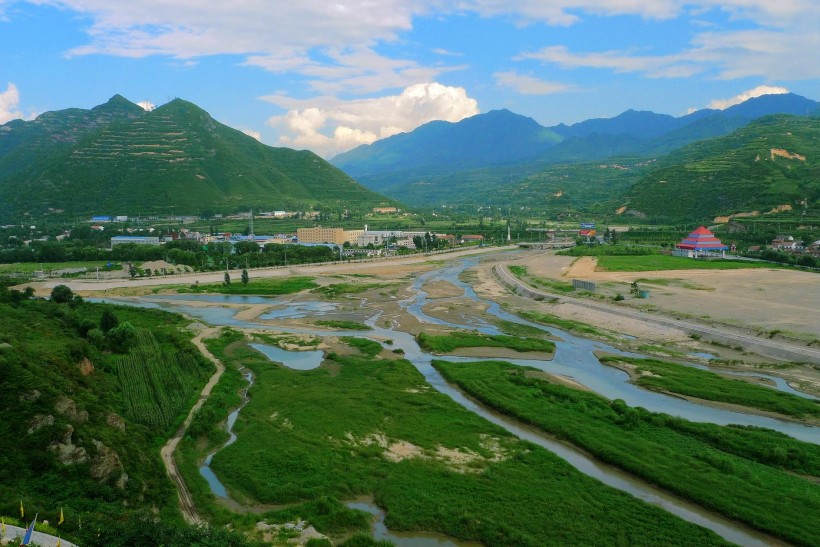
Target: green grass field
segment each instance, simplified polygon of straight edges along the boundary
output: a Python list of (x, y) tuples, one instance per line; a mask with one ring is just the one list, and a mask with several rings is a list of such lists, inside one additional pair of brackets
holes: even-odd
[(666, 255), (655, 254), (651, 255), (625, 256), (598, 256), (596, 271), (630, 272), (699, 269), (717, 269), (721, 270), (730, 269), (773, 268), (778, 266), (768, 263), (721, 259), (696, 259)]
[(820, 402), (796, 396), (739, 380), (729, 379), (712, 372), (678, 364), (652, 359), (643, 359), (618, 356), (607, 356), (600, 358), (601, 363), (614, 365), (625, 363), (637, 366), (636, 373), (648, 372), (634, 380), (634, 384), (656, 391), (667, 391), (708, 400), (736, 404), (767, 411), (775, 412), (798, 418), (817, 418), (820, 414)]
[(372, 328), (362, 323), (348, 320), (318, 320), (313, 322), (315, 325), (347, 330), (372, 330)]
[(298, 277), (251, 279), (247, 285), (241, 283), (237, 275), (228, 286), (220, 283), (192, 285), (177, 289), (181, 293), (211, 293), (241, 295), (280, 295), (296, 293), (308, 289), (314, 289), (318, 286), (311, 277), (304, 276)]
[[(602, 544), (642, 545), (675, 544), (724, 544), (719, 537), (583, 475), (544, 449), (516, 439), (432, 389), (418, 389), (428, 384), (410, 362), (337, 354), (317, 370), (297, 371), (278, 366), (242, 345), (240, 335), (228, 335), (208, 345), (230, 368), (241, 364), (254, 372), (256, 382), (250, 392), (250, 403), (243, 409), (236, 424), (237, 441), (214, 456), (213, 468), (235, 500), (278, 505), (262, 514), (236, 515), (215, 502), (196, 471), (196, 461), (216, 445), (205, 436), (185, 438), (179, 456), (200, 508), (215, 528), (231, 522), (240, 530), (253, 528), (256, 521), (281, 522), (299, 514), (336, 540), (354, 532), (368, 530), (369, 516), (344, 509), (340, 501), (368, 495), (387, 512), (386, 525), (394, 531), (426, 530), (487, 545)], [(203, 408), (211, 423), (218, 423), (229, 412), (225, 397), (235, 397), (238, 373), (232, 372), (225, 387), (217, 386), (218, 397)], [(208, 424), (198, 424), (199, 430), (212, 431)]]
[[(604, 461), (611, 463), (700, 505), (796, 544), (817, 545), (820, 540), (820, 490), (815, 483), (820, 474), (820, 447), (799, 441), (772, 431), (754, 428), (724, 427), (693, 422), (628, 406), (621, 400), (610, 401), (596, 394), (571, 389), (528, 374), (528, 370), (503, 362), (457, 363), (434, 361), (434, 365), (446, 378), (471, 396), (497, 410), (574, 444)], [(800, 511), (784, 511), (783, 507), (800, 507)]]
[(488, 335), (479, 333), (453, 332), (445, 335), (431, 335), (421, 332), (417, 337), (417, 341), (422, 348), (428, 351), (438, 353), (448, 353), (460, 348), (481, 347), (494, 347), (511, 349), (520, 352), (553, 352), (556, 346), (552, 341), (535, 338), (521, 338), (516, 336), (502, 335)]
[(108, 268), (109, 261), (75, 261), (71, 262), (47, 263), (26, 263), (0, 264), (0, 274), (10, 274), (14, 273), (27, 274), (32, 274), (37, 271), (50, 272), (48, 271), (75, 268), (86, 268), (90, 271), (94, 271), (99, 267), (101, 271), (106, 271), (112, 269), (120, 269), (120, 265), (116, 262), (112, 268)]

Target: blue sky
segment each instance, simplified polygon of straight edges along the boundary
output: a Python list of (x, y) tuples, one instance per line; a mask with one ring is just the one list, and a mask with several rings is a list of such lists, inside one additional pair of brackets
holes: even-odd
[(681, 115), (692, 109), (726, 107), (744, 97), (787, 90), (817, 100), (820, 91), (820, 2), (813, 0), (333, 0), (227, 0), (219, 3), (200, 0), (0, 0), (0, 123), (69, 107), (91, 108), (118, 93), (135, 102), (158, 106), (178, 96), (198, 104), (221, 122), (244, 131), (269, 145), (311, 149), (325, 157), (439, 119), (453, 121), (503, 107), (547, 125), (616, 115), (629, 108)]

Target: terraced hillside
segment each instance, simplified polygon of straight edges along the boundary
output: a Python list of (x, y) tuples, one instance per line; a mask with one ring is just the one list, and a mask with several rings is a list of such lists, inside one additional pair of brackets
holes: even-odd
[(717, 216), (757, 211), (763, 213), (775, 210), (813, 208), (820, 197), (820, 118), (781, 115), (763, 118), (725, 137), (700, 142), (683, 148), (658, 161), (658, 168), (649, 173), (631, 189), (628, 195), (629, 208), (650, 216), (675, 220), (694, 218), (709, 220)]
[(314, 206), (367, 207), (389, 201), (361, 186), (352, 179), (311, 152), (269, 147), (242, 133), (215, 121), (208, 113), (191, 103), (177, 99), (151, 112), (146, 112), (124, 99), (115, 97), (94, 116), (95, 111), (71, 110), (45, 114), (33, 122), (14, 122), (0, 129), (0, 215), (12, 215), (28, 211), (64, 210), (73, 213), (121, 214), (160, 213), (195, 214), (205, 209), (228, 211), (244, 207), (288, 209)]

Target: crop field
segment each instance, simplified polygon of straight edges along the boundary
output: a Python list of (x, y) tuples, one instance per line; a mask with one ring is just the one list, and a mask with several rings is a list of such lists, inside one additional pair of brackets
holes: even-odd
[[(528, 369), (501, 362), (461, 363), (434, 361), (433, 365), (450, 381), (473, 397), (495, 409), (578, 446), (600, 458), (705, 507), (795, 544), (816, 546), (820, 540), (820, 491), (815, 484), (820, 474), (820, 447), (795, 440), (780, 433), (758, 428), (724, 427), (693, 422), (628, 406), (621, 400), (610, 401), (596, 394), (560, 386), (528, 373)], [(784, 506), (801, 510), (784, 511)]]
[(167, 428), (183, 409), (188, 401), (195, 393), (205, 373), (194, 354), (180, 351), (172, 352), (164, 351), (148, 329), (137, 329), (138, 343), (117, 361), (117, 372), (124, 399), (127, 416), (133, 421), (161, 429)]
[(798, 418), (820, 418), (820, 402), (771, 389), (739, 380), (725, 378), (713, 372), (673, 363), (651, 359), (642, 359), (619, 356), (606, 356), (599, 359), (602, 363), (616, 366), (620, 363), (636, 366), (634, 383), (642, 387), (657, 391), (666, 391), (713, 401), (725, 402), (783, 414)]
[[(603, 544), (725, 544), (718, 536), (581, 474), (546, 450), (515, 438), (432, 389), (417, 370), (406, 360), (331, 353), (321, 368), (308, 371), (291, 370), (275, 364), (239, 344), (240, 336), (227, 336), (208, 346), (230, 367), (243, 366), (254, 372), (255, 382), (234, 429), (239, 439), (214, 457), (212, 467), (233, 498), (262, 512), (243, 516), (231, 514), (213, 500), (195, 469), (195, 462), (215, 445), (206, 438), (185, 440), (181, 455), (198, 502), (215, 527), (232, 521), (236, 526), (252, 527), (256, 521), (283, 522), (297, 514), (337, 540), (367, 529), (368, 516), (345, 509), (341, 502), (367, 496), (387, 512), (386, 525), (393, 530), (438, 532), (462, 540), (480, 541), (486, 545)], [(208, 403), (203, 409), (215, 423), (223, 419), (228, 409), (212, 414)], [(235, 387), (236, 374), (228, 379)]]

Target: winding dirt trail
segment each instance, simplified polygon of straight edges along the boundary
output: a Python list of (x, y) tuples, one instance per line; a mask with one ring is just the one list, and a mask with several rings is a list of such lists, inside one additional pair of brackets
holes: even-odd
[(186, 521), (191, 524), (195, 524), (204, 522), (197, 512), (191, 495), (179, 471), (174, 458), (174, 453), (181, 439), (184, 435), (194, 416), (210, 395), (213, 388), (218, 382), (225, 369), (221, 361), (213, 356), (203, 343), (203, 339), (214, 336), (219, 332), (219, 328), (208, 328), (203, 330), (191, 341), (203, 355), (216, 365), (216, 370), (201, 392), (199, 398), (178, 430), (161, 449), (161, 456), (166, 468), (167, 474), (176, 486), (179, 500), (180, 509)]

